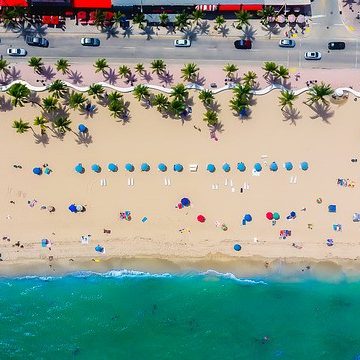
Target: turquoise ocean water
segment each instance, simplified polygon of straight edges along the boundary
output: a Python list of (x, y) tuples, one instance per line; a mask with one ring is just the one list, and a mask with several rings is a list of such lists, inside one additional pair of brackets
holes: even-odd
[(340, 359), (360, 359), (360, 282), (342, 282), (334, 284), (307, 279), (299, 282), (282, 282), (275, 280), (247, 280), (214, 273), (178, 275), (155, 275), (125, 271), (113, 271), (105, 274), (81, 273), (55, 278), (0, 278), (0, 359), (184, 359)]

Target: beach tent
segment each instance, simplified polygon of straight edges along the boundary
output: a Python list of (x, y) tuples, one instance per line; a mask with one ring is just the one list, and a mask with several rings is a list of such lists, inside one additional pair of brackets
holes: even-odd
[(206, 219), (203, 215), (198, 215), (197, 218), (198, 221), (202, 223), (204, 223)]
[(148, 163), (142, 163), (141, 166), (141, 171), (143, 171), (148, 172), (150, 169), (150, 167)]
[(293, 164), (290, 162), (285, 162), (284, 164), (284, 168), (288, 171), (292, 170), (293, 168)]
[(182, 172), (183, 170), (183, 166), (180, 164), (175, 164), (174, 167), (174, 171), (178, 172)]
[(244, 172), (246, 169), (246, 167), (244, 163), (242, 162), (241, 162), (237, 164), (237, 169), (242, 172)]
[(118, 167), (117, 165), (113, 163), (109, 163), (108, 166), (108, 170), (113, 172), (117, 172), (118, 171)]
[(125, 165), (125, 169), (130, 172), (133, 172), (134, 170), (134, 166), (130, 163), (128, 163)]
[(252, 221), (252, 217), (251, 214), (247, 214), (244, 216), (244, 220), (247, 222), (251, 222)]
[(254, 168), (254, 169), (256, 172), (260, 172), (262, 169), (262, 167), (260, 163), (255, 163)]
[(101, 167), (97, 164), (93, 164), (91, 167), (91, 169), (95, 172), (99, 173), (101, 171)]
[(158, 165), (158, 169), (163, 172), (165, 172), (167, 170), (167, 166), (163, 163), (159, 163)]
[(230, 170), (231, 169), (229, 164), (228, 163), (224, 163), (222, 167), (222, 168), (225, 172), (229, 172)]
[(235, 244), (233, 248), (234, 248), (235, 251), (240, 251), (241, 249), (241, 245), (239, 244)]
[(290, 214), (291, 218), (296, 218), (296, 212), (295, 211), (291, 211)]
[(190, 206), (190, 200), (187, 198), (182, 198), (181, 200), (181, 204), (186, 207)]
[(278, 164), (277, 166), (276, 162), (272, 162), (270, 165), (270, 170), (275, 172), (276, 171), (278, 170)]
[(308, 162), (304, 161), (305, 162), (301, 162), (300, 165), (301, 170), (305, 170), (304, 171), (308, 170), (309, 167)]
[(78, 173), (82, 174), (86, 171), (85, 170), (81, 163), (77, 164), (75, 167), (75, 171)]
[(40, 167), (37, 167), (33, 168), (33, 173), (36, 175), (41, 175), (42, 173), (42, 169)]
[(273, 213), (271, 212), (267, 212), (266, 214), (266, 218), (269, 220), (273, 220)]
[(280, 216), (278, 212), (274, 212), (273, 215), (273, 219), (275, 220), (279, 220), (280, 218)]
[(215, 168), (214, 164), (208, 164), (207, 167), (207, 171), (211, 172), (211, 173), (215, 172)]
[(77, 209), (75, 204), (71, 204), (68, 209), (72, 212), (75, 213), (77, 212)]
[(78, 127), (79, 132), (84, 133), (88, 132), (88, 128), (83, 124), (80, 124)]

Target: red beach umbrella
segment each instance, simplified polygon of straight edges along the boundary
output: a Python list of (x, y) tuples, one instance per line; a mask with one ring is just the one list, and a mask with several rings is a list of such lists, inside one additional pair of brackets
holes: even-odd
[(204, 223), (206, 219), (205, 218), (203, 215), (198, 215), (197, 218), (198, 221), (202, 223)]
[(273, 220), (273, 213), (271, 212), (267, 212), (266, 214), (266, 218), (269, 220)]

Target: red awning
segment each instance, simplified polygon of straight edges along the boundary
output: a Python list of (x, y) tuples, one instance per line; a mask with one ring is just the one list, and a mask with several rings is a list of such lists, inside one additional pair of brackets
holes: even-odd
[(73, 7), (76, 8), (89, 8), (98, 9), (111, 8), (111, 0), (73, 0)]
[(245, 11), (258, 11), (262, 10), (263, 6), (264, 5), (258, 4), (254, 4), (252, 5), (242, 5), (242, 10)]
[(81, 11), (77, 13), (77, 18), (79, 21), (86, 20), (87, 18), (87, 13), (85, 11)]
[(218, 11), (239, 11), (241, 9), (241, 5), (229, 4), (227, 5), (219, 5), (218, 7)]
[(27, 7), (28, 5), (27, 1), (25, 0), (0, 0), (0, 6), (3, 7)]

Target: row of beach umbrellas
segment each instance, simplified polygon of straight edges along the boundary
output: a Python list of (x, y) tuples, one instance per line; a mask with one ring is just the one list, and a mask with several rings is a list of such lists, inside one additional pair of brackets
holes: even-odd
[[(109, 171), (113, 172), (117, 172), (119, 169), (118, 165), (114, 163), (109, 163), (107, 167)], [(140, 171), (146, 172), (150, 171), (150, 165), (147, 163), (142, 163), (140, 167)], [(131, 163), (126, 163), (124, 167), (126, 171), (132, 172), (135, 170), (135, 166)], [(75, 166), (76, 172), (81, 174), (85, 172), (85, 169), (81, 163), (80, 163)], [(178, 163), (173, 165), (173, 170), (176, 172), (182, 172), (184, 168), (181, 164)], [(216, 166), (210, 162), (205, 169), (211, 173), (214, 173), (216, 170)], [(309, 166), (308, 162), (304, 161), (299, 164), (299, 168), (304, 171), (308, 170)], [(91, 170), (97, 173), (101, 172), (102, 170), (101, 166), (97, 164), (93, 164), (91, 167)], [(243, 162), (237, 163), (237, 170), (242, 172), (246, 171), (246, 166)], [(167, 165), (163, 163), (159, 163), (157, 167), (159, 171), (164, 172), (168, 170)], [(286, 162), (282, 165), (287, 171), (291, 171), (293, 168), (293, 164), (290, 162)], [(254, 163), (253, 169), (257, 172), (262, 172), (262, 165), (259, 163)], [(278, 166), (276, 162), (272, 162), (269, 166), (270, 170), (275, 172), (278, 170)], [(231, 168), (230, 164), (224, 163), (222, 166), (222, 170), (226, 172), (230, 172)]]
[(289, 14), (286, 19), (285, 15), (281, 14), (276, 17), (268, 17), (268, 21), (270, 22), (274, 22), (275, 21), (281, 24), (286, 22), (293, 23), (304, 24), (306, 20), (304, 15), (301, 14), (297, 16), (293, 14)]

